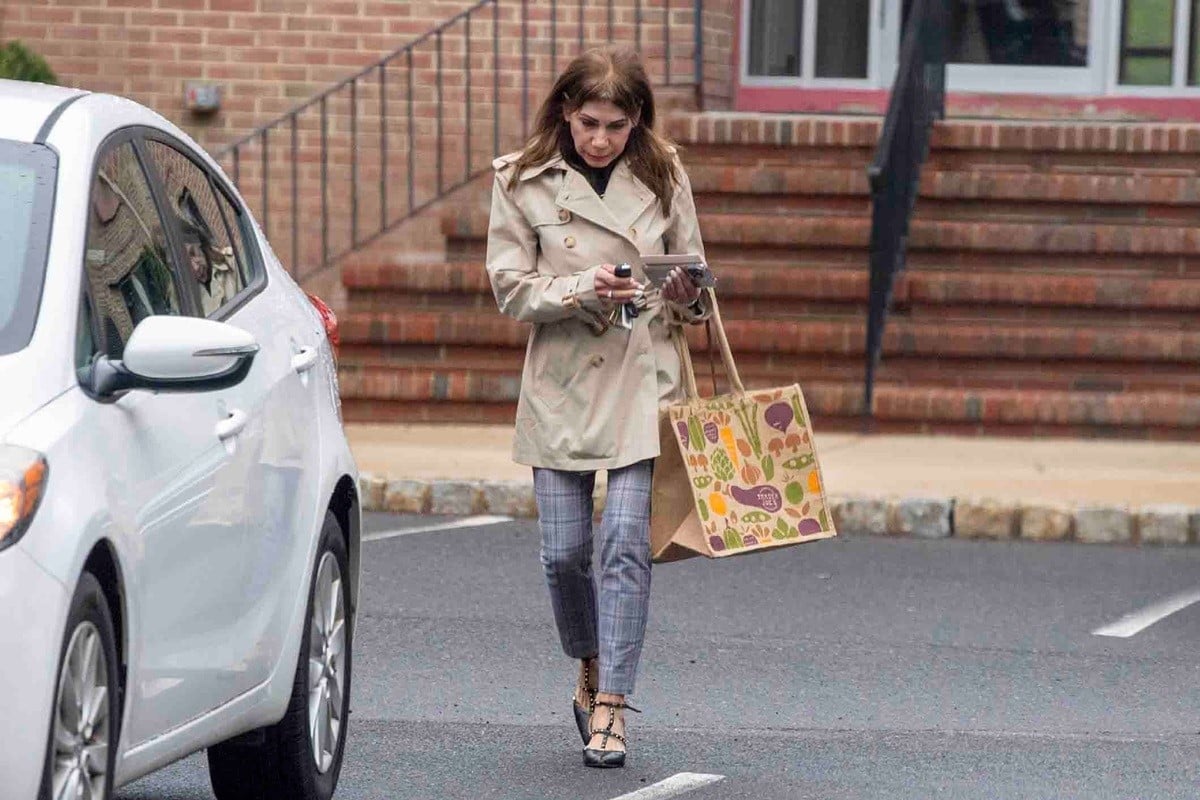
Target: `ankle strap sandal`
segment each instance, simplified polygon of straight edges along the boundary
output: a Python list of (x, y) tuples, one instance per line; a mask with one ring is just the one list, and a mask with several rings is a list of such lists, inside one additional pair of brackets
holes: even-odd
[(572, 697), (572, 710), (579, 734), (585, 746), (589, 739), (590, 718), (594, 711), (599, 688), (591, 682), (591, 664), (596, 659), (583, 659), (587, 664), (584, 675), (583, 689), (586, 700), (586, 708), (579, 703), (577, 697), (577, 690)]
[[(592, 706), (597, 707), (606, 707), (610, 709), (606, 726), (602, 728), (589, 727), (589, 737), (600, 734), (603, 738), (599, 749), (587, 747), (583, 753), (584, 762), (586, 766), (603, 768), (622, 767), (625, 761), (628, 742), (624, 735), (616, 733), (613, 729), (616, 721), (616, 709), (628, 709), (636, 713), (641, 711), (626, 702), (620, 703), (598, 700)], [(626, 750), (606, 750), (610, 738), (618, 741), (624, 746)]]

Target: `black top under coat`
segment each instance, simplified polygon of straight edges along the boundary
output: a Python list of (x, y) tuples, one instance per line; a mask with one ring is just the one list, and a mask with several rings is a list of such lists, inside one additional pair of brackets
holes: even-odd
[(603, 168), (595, 168), (588, 165), (573, 147), (568, 150), (564, 148), (562, 155), (570, 166), (583, 175), (598, 195), (603, 198), (612, 174), (620, 158), (619, 156)]

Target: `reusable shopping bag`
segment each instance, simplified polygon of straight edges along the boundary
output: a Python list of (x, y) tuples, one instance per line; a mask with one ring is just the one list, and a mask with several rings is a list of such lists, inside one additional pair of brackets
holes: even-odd
[(835, 536), (803, 392), (797, 384), (768, 389), (746, 390), (741, 382), (713, 294), (712, 322), (731, 393), (707, 398), (700, 397), (686, 339), (680, 330), (673, 337), (679, 354), (686, 401), (659, 409), (660, 453), (654, 468), (651, 507), (651, 551), (654, 562), (666, 562), (697, 556), (719, 558), (800, 544)]

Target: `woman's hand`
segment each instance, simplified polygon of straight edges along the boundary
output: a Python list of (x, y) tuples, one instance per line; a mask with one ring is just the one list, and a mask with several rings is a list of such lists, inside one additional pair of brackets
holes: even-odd
[(615, 265), (609, 264), (601, 264), (595, 272), (595, 291), (602, 303), (613, 305), (620, 305), (631, 301), (644, 287), (632, 278), (620, 278), (615, 275)]
[(676, 267), (670, 273), (661, 290), (663, 299), (681, 305), (690, 305), (698, 299), (701, 290), (695, 285), (682, 267)]

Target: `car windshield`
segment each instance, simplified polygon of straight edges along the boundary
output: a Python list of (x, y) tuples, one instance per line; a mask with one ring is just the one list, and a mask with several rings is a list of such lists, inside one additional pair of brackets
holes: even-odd
[(41, 298), (50, 228), (57, 159), (53, 151), (43, 146), (0, 139), (0, 355), (15, 352), (27, 346), (35, 325)]

